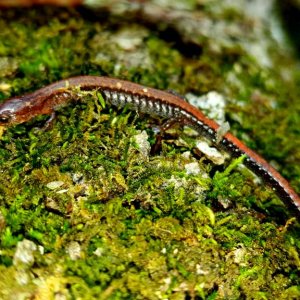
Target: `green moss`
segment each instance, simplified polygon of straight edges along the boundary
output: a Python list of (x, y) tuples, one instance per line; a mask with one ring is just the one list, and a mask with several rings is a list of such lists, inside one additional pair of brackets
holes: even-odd
[[(174, 128), (167, 133), (163, 141), (161, 153), (150, 155), (147, 146), (142, 147), (136, 137), (146, 133), (151, 144), (155, 143), (154, 127), (161, 121), (123, 109), (117, 110), (104, 103), (99, 92), (81, 93), (78, 101), (58, 111), (53, 127), (45, 131), (36, 129), (43, 126), (47, 117), (42, 117), (6, 130), (0, 139), (0, 225), (1, 248), (0, 257), (0, 297), (8, 300), (10, 294), (40, 299), (52, 299), (57, 295), (63, 295), (68, 299), (242, 299), (299, 299), (299, 224), (289, 216), (281, 202), (264, 186), (257, 186), (248, 171), (239, 167), (243, 157), (223, 166), (216, 166), (205, 157), (193, 152), (197, 138), (188, 130)], [(180, 52), (141, 24), (131, 27), (141, 39), (133, 51), (141, 60), (133, 63), (115, 41), (116, 34), (122, 34), (122, 28), (109, 28), (109, 22), (88, 22), (76, 11), (44, 9), (51, 21), (47, 21), (35, 10), (25, 10), (21, 16), (17, 11), (0, 12), (1, 41), (0, 52), (6, 67), (0, 70), (0, 80), (8, 85), (0, 91), (1, 99), (35, 89), (57, 79), (82, 73), (116, 76), (164, 89), (172, 88), (182, 93), (189, 91), (199, 94), (212, 90), (217, 90), (232, 99), (238, 98), (244, 100), (244, 107), (231, 102), (227, 108), (234, 132), (249, 144), (280, 164), (286, 177), (291, 178), (297, 190), (300, 171), (295, 164), (299, 157), (298, 139), (297, 89), (289, 80), (282, 84), (279, 70), (270, 72), (262, 68), (238, 46), (226, 47), (219, 55), (204, 47), (202, 56), (187, 59)], [(41, 247), (33, 252), (34, 265), (17, 264), (16, 249), (23, 240), (29, 240)], [(188, 174), (185, 165), (197, 162), (199, 173)], [(285, 105), (293, 107), (294, 113), (280, 109)], [(276, 98), (278, 103), (274, 110), (271, 101)], [(231, 13), (227, 12), (227, 18), (238, 18)], [(288, 93), (291, 100), (287, 103), (283, 101)], [(260, 116), (260, 126), (253, 119)], [(278, 117), (283, 123), (278, 126)]]

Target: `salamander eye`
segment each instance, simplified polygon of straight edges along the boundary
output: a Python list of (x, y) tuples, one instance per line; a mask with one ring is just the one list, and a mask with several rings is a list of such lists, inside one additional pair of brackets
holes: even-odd
[(11, 116), (8, 114), (3, 113), (1, 114), (0, 115), (0, 123), (7, 123), (11, 120)]

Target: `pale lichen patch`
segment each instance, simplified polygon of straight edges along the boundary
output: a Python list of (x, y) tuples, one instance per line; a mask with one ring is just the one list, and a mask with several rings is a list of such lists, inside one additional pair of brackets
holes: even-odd
[(226, 157), (219, 151), (214, 147), (210, 147), (207, 142), (202, 141), (198, 141), (196, 144), (196, 146), (201, 152), (205, 154), (206, 157), (214, 163), (218, 165), (220, 165), (224, 164)]
[(13, 261), (14, 265), (24, 264), (29, 266), (33, 264), (35, 259), (34, 258), (34, 254), (37, 249), (38, 249), (35, 243), (29, 240), (25, 239), (19, 242), (18, 242), (15, 254), (14, 255)]

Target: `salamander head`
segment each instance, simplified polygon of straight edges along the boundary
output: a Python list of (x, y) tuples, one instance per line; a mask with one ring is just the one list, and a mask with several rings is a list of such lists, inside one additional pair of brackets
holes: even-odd
[(11, 121), (12, 117), (10, 113), (5, 111), (4, 112), (0, 112), (0, 126), (4, 126), (9, 124)]
[(5, 127), (24, 122), (29, 118), (25, 117), (27, 110), (27, 115), (28, 113), (28, 106), (24, 100), (20, 98), (12, 98), (1, 104), (0, 105), (0, 126), (5, 126)]

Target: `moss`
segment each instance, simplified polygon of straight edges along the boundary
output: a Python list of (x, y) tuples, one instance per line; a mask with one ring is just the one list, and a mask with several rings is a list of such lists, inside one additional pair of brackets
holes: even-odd
[[(161, 153), (149, 154), (147, 146), (142, 148), (137, 136), (146, 134), (152, 146), (155, 142), (154, 129), (161, 121), (123, 109), (117, 110), (104, 103), (99, 92), (80, 93), (79, 100), (58, 111), (53, 127), (45, 131), (36, 129), (43, 126), (47, 117), (42, 117), (6, 130), (0, 139), (1, 264), (0, 297), (8, 300), (10, 294), (38, 299), (52, 299), (59, 296), (72, 299), (189, 299), (297, 299), (299, 295), (299, 223), (291, 218), (280, 201), (266, 187), (254, 185), (253, 176), (239, 166), (243, 158), (217, 167), (204, 156), (194, 151), (198, 137), (186, 129), (174, 128), (168, 131), (163, 140)], [(225, 47), (218, 55), (204, 46), (202, 56), (188, 58), (154, 32), (142, 25), (131, 26), (139, 38), (133, 49), (124, 51), (116, 41), (117, 35), (124, 34), (120, 26), (111, 28), (108, 21), (93, 22), (86, 20), (79, 11), (43, 8), (50, 21), (35, 10), (8, 10), (6, 14), (0, 11), (1, 40), (0, 53), (5, 62), (0, 76), (6, 87), (0, 91), (1, 99), (35, 89), (57, 79), (82, 73), (116, 76), (164, 89), (170, 87), (182, 93), (189, 91), (199, 94), (215, 89), (231, 99), (242, 98), (243, 106), (232, 100), (227, 108), (234, 132), (281, 166), (286, 177), (291, 178), (297, 190), (300, 171), (295, 165), (299, 157), (298, 142), (297, 89), (289, 80), (283, 83), (279, 70), (270, 72), (263, 68), (239, 46)], [(22, 266), (16, 264), (17, 248), (24, 239), (30, 240), (40, 247), (34, 254), (34, 264)], [(199, 172), (190, 175), (186, 170), (185, 165), (197, 162)], [(143, 59), (138, 63), (127, 58), (134, 54)], [(284, 106), (293, 107), (294, 113), (280, 109)], [(238, 18), (231, 12), (227, 12), (227, 18)], [(260, 127), (253, 119), (260, 116)], [(271, 103), (276, 98), (277, 103), (275, 109)], [(284, 102), (287, 93), (291, 101)], [(278, 127), (278, 117), (283, 123)]]

